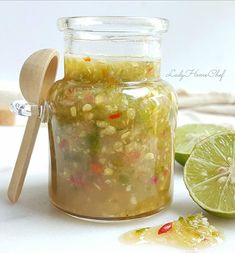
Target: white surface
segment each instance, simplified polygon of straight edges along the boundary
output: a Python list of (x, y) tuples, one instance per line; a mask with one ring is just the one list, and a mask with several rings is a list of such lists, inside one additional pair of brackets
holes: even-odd
[[(163, 38), (163, 43), (162, 78), (168, 80), (175, 87), (204, 91), (210, 90), (227, 91), (234, 91), (234, 86), (235, 74), (234, 70), (235, 48), (235, 35), (234, 31), (235, 17), (235, 2), (231, 1), (4, 1), (0, 1), (0, 49), (1, 53), (0, 62), (0, 80), (18, 80), (19, 72), (24, 61), (32, 52), (45, 47), (50, 47), (57, 48), (63, 55), (63, 34), (57, 31), (56, 22), (59, 17), (64, 16), (116, 15), (127, 16), (158, 16), (170, 19), (170, 27), (169, 31)], [(190, 69), (198, 69), (200, 74), (206, 74), (212, 69), (226, 69), (225, 76), (221, 82), (216, 78), (202, 78), (191, 76), (180, 81), (175, 77), (165, 77), (172, 69), (176, 69), (177, 74), (182, 70), (186, 71)], [(62, 74), (63, 64), (61, 56), (60, 67), (60, 77)]]
[[(57, 252), (61, 253), (66, 252), (72, 253), (83, 252), (117, 252), (183, 252), (188, 253), (192, 251), (175, 249), (175, 248), (158, 245), (142, 245), (128, 246), (120, 244), (118, 239), (121, 234), (132, 229), (160, 224), (178, 218), (178, 216), (190, 214), (202, 211), (190, 198), (182, 180), (182, 168), (177, 165), (175, 171), (174, 201), (170, 208), (148, 219), (117, 223), (113, 224), (101, 224), (82, 221), (76, 219), (68, 216), (59, 211), (50, 204), (47, 192), (48, 164), (48, 151), (47, 130), (45, 127), (41, 128), (29, 168), (23, 192), (19, 202), (13, 205), (7, 199), (6, 193), (9, 180), (12, 172), (24, 129), (21, 127), (0, 127), (0, 233), (0, 251), (5, 253), (12, 252), (23, 253), (46, 253)], [(211, 252), (234, 252), (235, 248), (235, 220), (229, 220), (215, 217), (205, 213), (211, 223), (223, 232), (226, 240), (221, 244), (205, 250), (199, 250), (204, 253)], [(225, 124), (235, 124), (234, 119), (226, 117), (218, 117), (206, 115), (192, 114), (188, 112), (184, 112), (179, 115), (179, 124), (193, 122), (198, 122), (199, 115), (201, 121)]]

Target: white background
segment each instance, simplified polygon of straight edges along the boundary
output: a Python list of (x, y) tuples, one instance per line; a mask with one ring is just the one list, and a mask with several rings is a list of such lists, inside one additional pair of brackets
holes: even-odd
[[(214, 68), (226, 69), (226, 73), (221, 83), (218, 79), (202, 78), (188, 78), (180, 82), (173, 78), (167, 78), (174, 86), (201, 91), (214, 90), (225, 90), (234, 93), (235, 76), (234, 72), (235, 62), (235, 3), (231, 2), (207, 1), (189, 2), (184, 1), (146, 2), (70, 2), (10, 2), (0, 1), (0, 92), (2, 82), (16, 88), (20, 68), (26, 57), (36, 50), (47, 47), (55, 47), (63, 54), (63, 35), (57, 31), (56, 24), (57, 18), (62, 16), (87, 15), (119, 15), (142, 16), (160, 16), (170, 19), (170, 31), (165, 35), (163, 43), (163, 56), (162, 77), (166, 80), (165, 76), (173, 67), (177, 70), (195, 68), (205, 73)], [(45, 128), (41, 128), (37, 141), (20, 201), (13, 206), (8, 201), (6, 192), (21, 140), (24, 129), (20, 127), (5, 128), (1, 127), (0, 136), (1, 143), (0, 150), (0, 251), (5, 253), (20, 252), (28, 253), (35, 252), (49, 253), (54, 252), (88, 252), (93, 251), (110, 252), (149, 252), (175, 252), (186, 253), (199, 251), (183, 250), (161, 246), (149, 245), (145, 247), (121, 247), (118, 241), (118, 237), (128, 230), (165, 223), (180, 216), (202, 211), (190, 198), (182, 179), (182, 168), (176, 165), (174, 181), (175, 179), (174, 202), (170, 208), (148, 219), (126, 223), (112, 224), (96, 224), (76, 220), (59, 212), (49, 204), (47, 191), (48, 141)], [(225, 239), (221, 245), (199, 252), (208, 253), (235, 252), (234, 234), (235, 220), (228, 220), (205, 213), (211, 223), (224, 233)], [(181, 110), (178, 119), (178, 124), (191, 123), (205, 123), (234, 124), (234, 118), (212, 116), (185, 112), (185, 116)]]
[[(63, 55), (63, 34), (58, 31), (56, 25), (57, 18), (64, 16), (114, 15), (135, 16), (158, 16), (170, 19), (170, 27), (169, 32), (163, 37), (162, 52), (162, 78), (169, 81), (173, 86), (177, 88), (181, 87), (188, 90), (206, 91), (209, 90), (228, 91), (233, 92), (235, 84), (235, 34), (234, 30), (235, 20), (235, 2), (217, 1), (76, 1), (40, 1), (42, 2), (32, 1), (23, 2), (17, 1), (0, 1), (0, 82), (14, 81), (8, 85), (16, 85), (18, 79), (19, 71), (23, 62), (32, 52), (41, 48), (50, 47), (57, 48)], [(176, 78), (166, 76), (172, 69), (176, 69), (177, 73), (182, 70), (194, 69), (198, 69), (200, 73), (206, 74), (212, 69), (226, 70), (225, 74), (221, 82), (218, 78), (209, 77), (205, 78), (192, 77), (186, 78), (181, 81)], [(62, 76), (62, 71), (63, 65), (61, 60), (60, 69), (58, 78)]]

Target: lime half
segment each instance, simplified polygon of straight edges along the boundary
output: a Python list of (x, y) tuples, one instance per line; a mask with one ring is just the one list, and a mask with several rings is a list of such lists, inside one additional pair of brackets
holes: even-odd
[(195, 145), (201, 141), (202, 140), (214, 134), (228, 130), (228, 129), (218, 125), (210, 124), (189, 124), (184, 126), (176, 128), (175, 149), (175, 157), (176, 161), (183, 165), (185, 164)]
[(216, 215), (231, 218), (235, 218), (235, 132), (226, 132), (218, 134), (209, 137), (197, 144), (193, 150), (188, 160), (185, 165), (184, 172), (184, 180), (187, 188), (193, 200), (200, 206), (207, 211), (214, 213)]

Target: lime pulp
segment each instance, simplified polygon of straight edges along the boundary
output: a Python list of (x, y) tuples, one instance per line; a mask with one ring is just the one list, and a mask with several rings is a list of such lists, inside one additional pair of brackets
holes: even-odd
[(184, 180), (187, 188), (193, 200), (204, 209), (216, 215), (231, 218), (235, 218), (235, 132), (225, 132), (210, 136), (197, 144), (194, 148), (184, 167)]

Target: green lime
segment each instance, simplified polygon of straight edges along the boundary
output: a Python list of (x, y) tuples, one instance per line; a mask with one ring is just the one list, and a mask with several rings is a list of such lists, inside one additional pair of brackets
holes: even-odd
[(184, 181), (189, 192), (193, 200), (204, 209), (216, 215), (231, 218), (235, 218), (235, 132), (230, 131), (213, 135), (203, 140), (195, 146), (188, 160), (185, 165), (184, 172)]
[(227, 128), (218, 125), (210, 124), (187, 124), (176, 129), (175, 148), (175, 157), (176, 161), (183, 165), (185, 164), (195, 145), (201, 141), (202, 140), (214, 134), (228, 130)]

